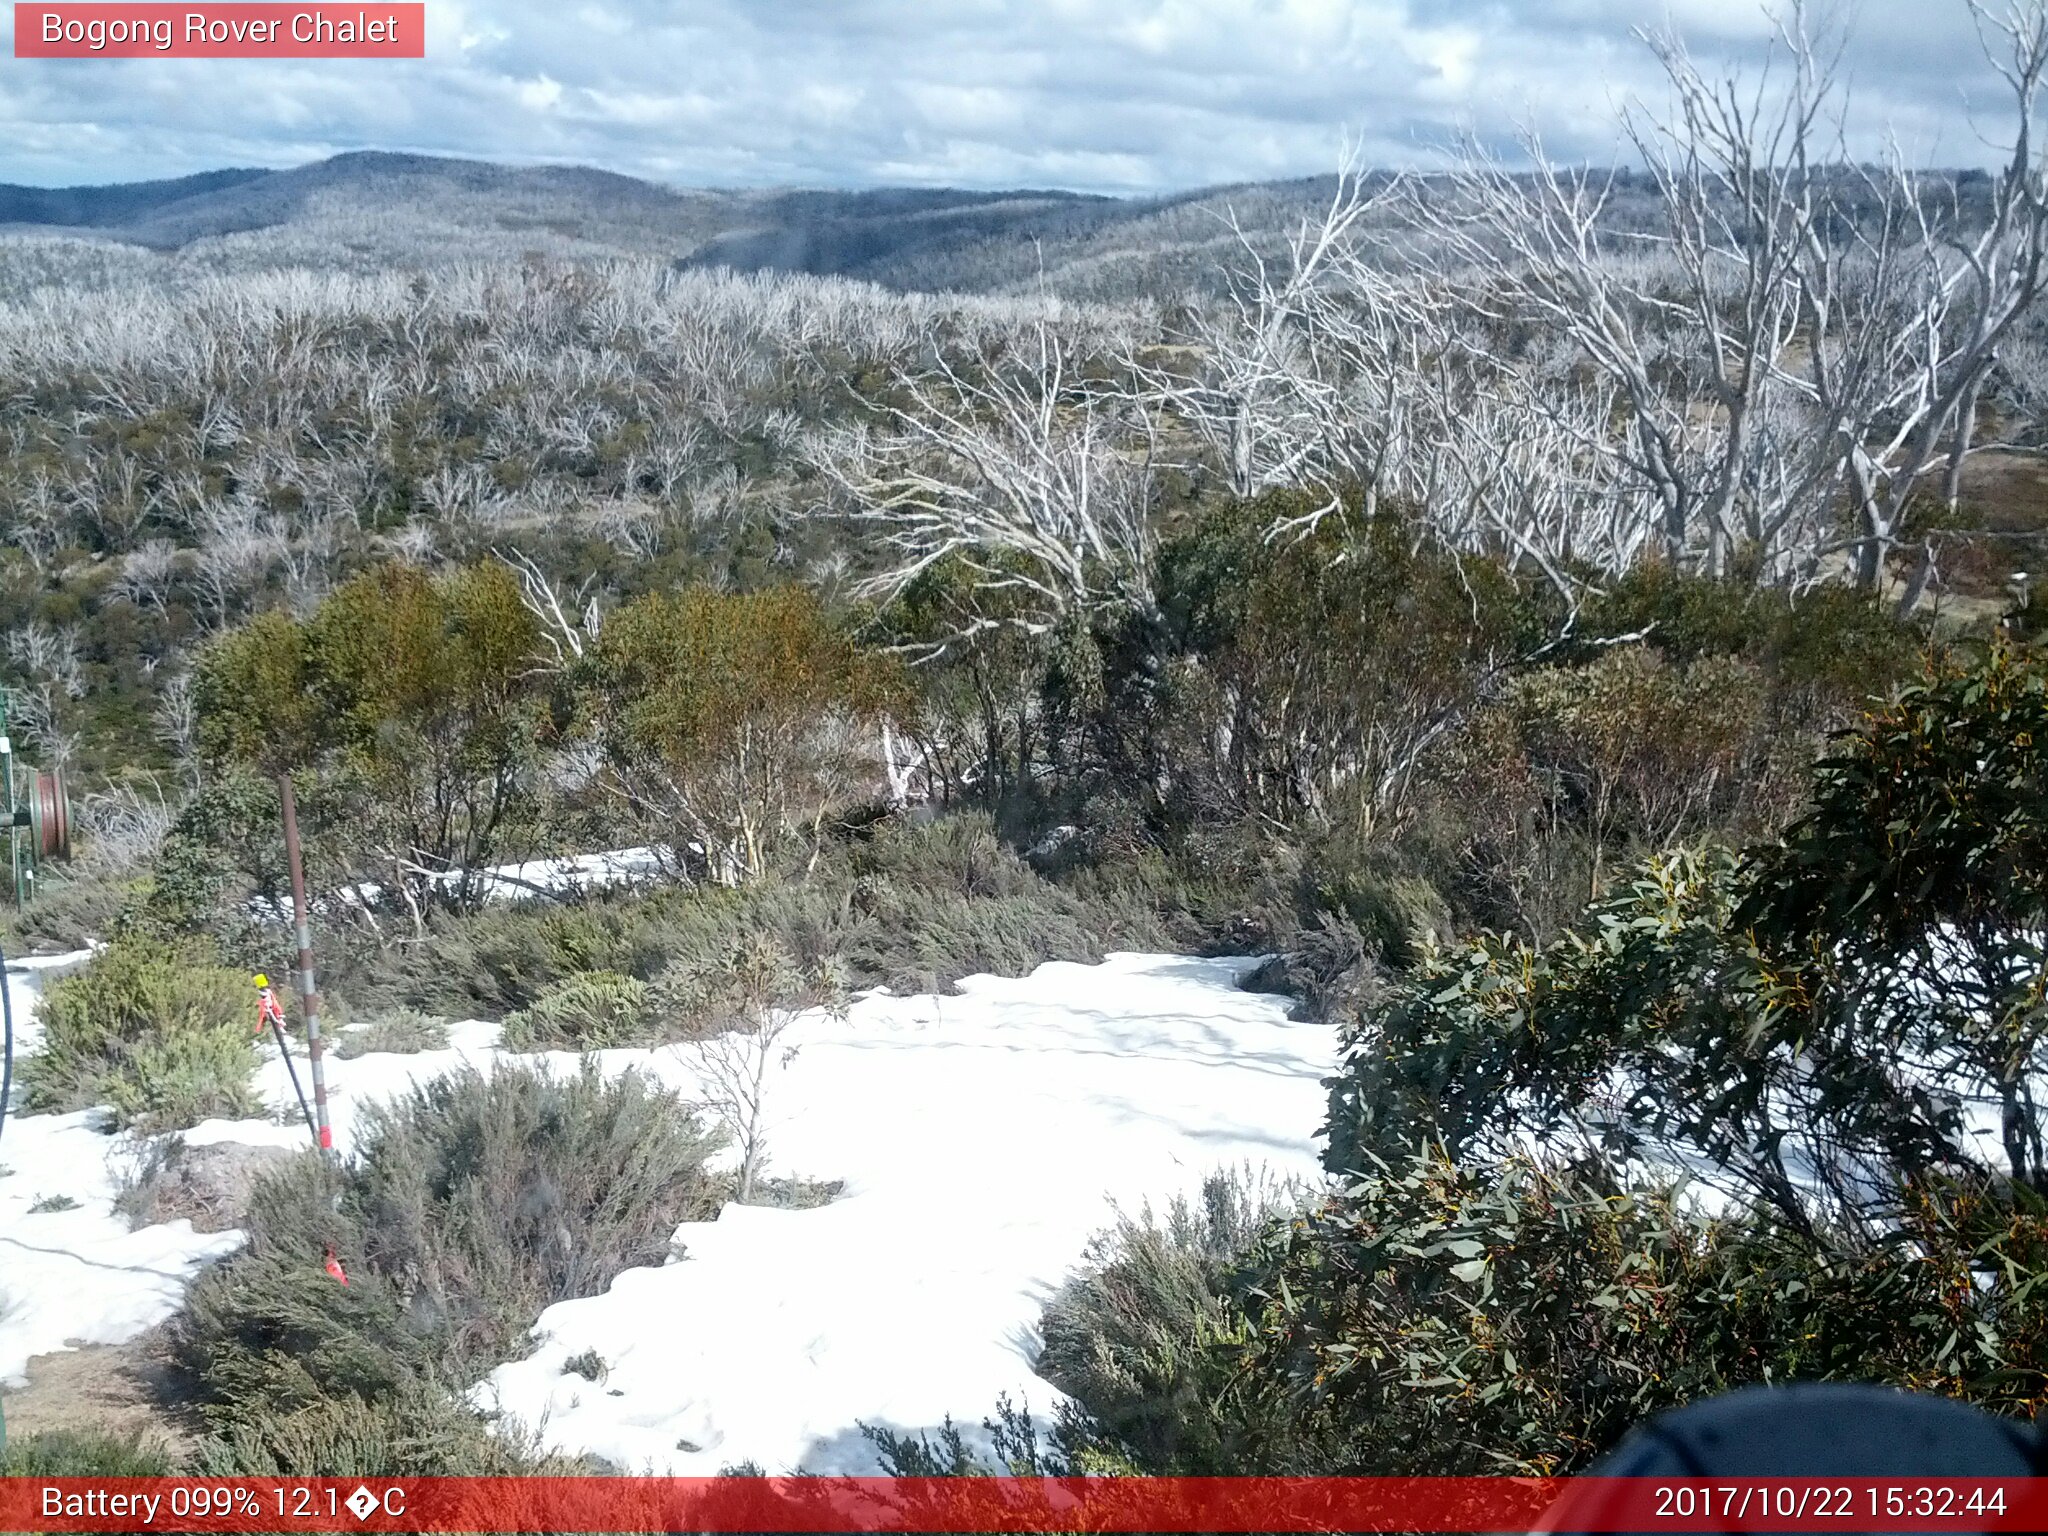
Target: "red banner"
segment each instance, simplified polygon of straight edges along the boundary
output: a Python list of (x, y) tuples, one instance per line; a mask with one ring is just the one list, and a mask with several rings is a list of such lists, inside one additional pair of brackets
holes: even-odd
[(167, 4), (157, 3), (16, 3), (14, 7), (14, 53), (17, 58), (424, 58), (424, 3), (285, 4), (236, 0), (232, 3)]
[(1192, 1532), (1821, 1531), (1825, 1532), (2048, 1530), (2048, 1479), (1832, 1479), (1182, 1478), (608, 1478), (462, 1479), (392, 1477), (365, 1479), (0, 1479), (0, 1532), (704, 1532), (715, 1533)]

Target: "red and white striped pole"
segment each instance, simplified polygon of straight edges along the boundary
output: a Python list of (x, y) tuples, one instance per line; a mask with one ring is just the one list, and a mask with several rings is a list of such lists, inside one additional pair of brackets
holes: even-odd
[(313, 1091), (317, 1141), (324, 1154), (336, 1159), (330, 1122), (318, 1012), (319, 1006), (310, 935), (309, 913), (292, 783), (288, 773), (279, 777), (283, 816), (283, 828), (293, 900), (298, 955), (297, 978), (302, 1002)]

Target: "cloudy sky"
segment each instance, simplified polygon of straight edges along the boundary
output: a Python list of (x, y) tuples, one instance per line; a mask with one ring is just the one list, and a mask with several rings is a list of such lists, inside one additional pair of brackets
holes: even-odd
[[(0, 52), (0, 180), (47, 185), (166, 177), (230, 165), (290, 166), (350, 148), (403, 150), (522, 162), (581, 162), (684, 185), (1056, 187), (1131, 194), (1327, 170), (1346, 131), (1380, 164), (1426, 162), (1430, 146), (1463, 127), (1498, 138), (1525, 120), (1571, 157), (1612, 159), (1616, 106), (1656, 86), (1630, 25), (1668, 17), (1699, 55), (1730, 61), (1755, 54), (1768, 24), (1753, 0), (1678, 0), (1661, 14), (1649, 0), (477, 0), (428, 0), (428, 57), (422, 61), (57, 61), (13, 59), (11, 34)], [(1871, 144), (1888, 129), (1916, 156), (1944, 164), (1983, 163), (1998, 96), (1962, 0), (1865, 0), (1848, 13), (1854, 116)]]

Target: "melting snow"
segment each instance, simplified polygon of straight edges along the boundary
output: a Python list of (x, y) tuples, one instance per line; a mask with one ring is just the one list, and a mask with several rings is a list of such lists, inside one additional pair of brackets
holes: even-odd
[[(769, 1091), (773, 1172), (846, 1182), (833, 1204), (804, 1212), (728, 1206), (718, 1220), (679, 1229), (683, 1258), (620, 1276), (608, 1295), (558, 1304), (540, 1317), (535, 1354), (498, 1370), (478, 1393), (564, 1449), (589, 1450), (629, 1468), (702, 1475), (745, 1459), (771, 1470), (859, 1471), (875, 1466), (859, 1422), (928, 1430), (950, 1415), (973, 1430), (1004, 1392), (1044, 1413), (1055, 1394), (1031, 1372), (1039, 1310), (1120, 1200), (1128, 1208), (1193, 1190), (1212, 1168), (1247, 1161), (1311, 1177), (1334, 1033), (1288, 1019), (1284, 1000), (1235, 990), (1245, 962), (1115, 954), (1099, 967), (1050, 963), (1025, 980), (969, 979), (958, 996), (863, 999), (843, 1022), (806, 1017), (786, 1037), (798, 1052)], [(609, 1369), (601, 1384), (563, 1371), (566, 1360), (594, 1349)], [(671, 1080), (690, 1081), (689, 1052), (675, 1049), (656, 1065)]]
[[(476, 1400), (540, 1430), (551, 1447), (596, 1453), (631, 1469), (705, 1474), (746, 1459), (772, 1470), (873, 1470), (860, 1422), (913, 1430), (977, 1425), (1005, 1391), (1043, 1416), (1055, 1394), (1031, 1372), (1039, 1309), (1114, 1211), (1193, 1192), (1211, 1169), (1250, 1161), (1282, 1175), (1316, 1175), (1315, 1131), (1336, 1049), (1332, 1030), (1289, 1020), (1286, 1000), (1236, 989), (1248, 962), (1118, 953), (1101, 965), (1046, 964), (1026, 979), (968, 978), (955, 996), (864, 996), (842, 1020), (806, 1014), (783, 1035), (767, 1089), (769, 1174), (845, 1185), (835, 1202), (808, 1211), (728, 1206), (716, 1220), (680, 1227), (669, 1263), (621, 1274), (607, 1294), (553, 1306), (538, 1320), (531, 1357), (503, 1366), (475, 1389)], [(112, 1207), (127, 1140), (98, 1132), (89, 1115), (9, 1117), (0, 1158), (17, 1171), (0, 1182), (0, 1375), (17, 1379), (28, 1356), (79, 1341), (120, 1342), (168, 1316), (199, 1266), (240, 1243), (240, 1233), (194, 1234), (184, 1221), (130, 1232)], [(337, 1145), (349, 1148), (360, 1108), (455, 1067), (499, 1060), (495, 1024), (456, 1025), (444, 1051), (327, 1060)], [(641, 1067), (695, 1099), (705, 1078), (695, 1046), (600, 1053), (605, 1070)], [(302, 1123), (212, 1120), (183, 1133), (187, 1143), (306, 1144)], [(296, 1109), (284, 1068), (270, 1050), (258, 1080), (271, 1107)], [(564, 1362), (591, 1349), (607, 1363), (602, 1383), (564, 1372)], [(67, 1195), (79, 1209), (27, 1215), (29, 1203)], [(572, 1054), (511, 1057), (571, 1070)]]
[[(113, 1207), (124, 1162), (133, 1144), (95, 1129), (98, 1113), (27, 1116), (10, 1112), (0, 1139), (0, 1183), (0, 1386), (19, 1386), (31, 1357), (79, 1345), (122, 1343), (171, 1316), (191, 1279), (206, 1262), (241, 1245), (240, 1232), (197, 1234), (185, 1220), (133, 1231)], [(17, 1062), (40, 1038), (32, 1012), (44, 980), (84, 961), (88, 951), (9, 963), (5, 980), (15, 1019)]]

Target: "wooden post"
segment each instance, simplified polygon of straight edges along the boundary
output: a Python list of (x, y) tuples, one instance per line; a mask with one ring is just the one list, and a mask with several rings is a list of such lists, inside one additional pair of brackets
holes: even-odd
[(292, 783), (288, 773), (279, 776), (285, 843), (292, 891), (298, 955), (297, 978), (302, 1003), (313, 1092), (317, 1141), (324, 1154), (336, 1159), (329, 1116), (318, 1010), (319, 1006), (311, 943), (308, 905)]

